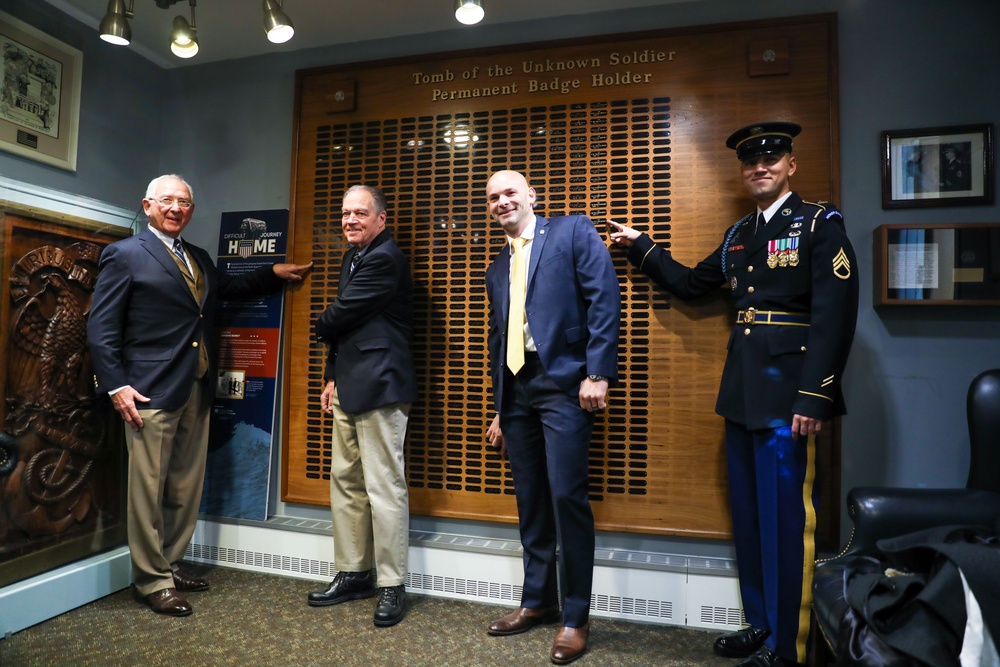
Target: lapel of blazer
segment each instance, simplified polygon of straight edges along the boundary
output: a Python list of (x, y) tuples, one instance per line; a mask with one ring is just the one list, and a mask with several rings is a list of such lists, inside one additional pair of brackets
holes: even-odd
[(353, 246), (349, 246), (342, 259), (341, 269), (338, 284), (338, 296), (342, 293), (342, 288), (346, 286), (349, 281), (351, 276), (350, 265), (352, 256), (356, 250)]
[(201, 273), (201, 278), (204, 285), (203, 294), (200, 306), (204, 306), (207, 301), (209, 293), (213, 286), (215, 272), (210, 270), (210, 258), (199, 249), (187, 243), (186, 246), (190, 251), (188, 254), (191, 261), (196, 264)]
[[(353, 271), (357, 271), (366, 258), (377, 248), (391, 239), (391, 233), (387, 227), (376, 236), (366, 248), (363, 255)], [(354, 273), (350, 269), (350, 261), (357, 249), (352, 246), (345, 254), (342, 262), (340, 282), (339, 285), (346, 285), (351, 279)]]
[(169, 274), (177, 281), (184, 291), (190, 294), (190, 290), (180, 269), (170, 255), (168, 250), (163, 242), (147, 228), (139, 236), (139, 240), (145, 249), (156, 261)]
[(496, 256), (492, 278), (494, 282), (493, 290), (495, 306), (501, 328), (505, 326), (507, 319), (509, 304), (510, 247), (505, 238), (505, 244), (501, 247)]
[(536, 216), (536, 225), (532, 244), (531, 253), (528, 271), (528, 279), (526, 293), (526, 300), (530, 298), (534, 277), (542, 255), (548, 235), (548, 230), (550, 223), (549, 219)]

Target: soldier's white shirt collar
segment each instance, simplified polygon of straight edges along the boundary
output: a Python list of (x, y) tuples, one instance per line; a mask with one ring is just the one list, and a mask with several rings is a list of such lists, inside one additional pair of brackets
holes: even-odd
[(770, 222), (773, 216), (785, 202), (793, 193), (790, 191), (771, 204), (767, 209), (763, 211), (758, 207), (757, 210), (758, 214), (763, 213), (764, 215), (765, 222)]

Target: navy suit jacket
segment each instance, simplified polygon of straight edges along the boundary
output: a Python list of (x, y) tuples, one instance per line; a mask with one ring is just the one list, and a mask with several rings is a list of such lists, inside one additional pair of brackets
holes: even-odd
[[(570, 396), (578, 396), (580, 384), (588, 374), (604, 375), (612, 384), (616, 377), (621, 313), (620, 288), (611, 257), (593, 223), (586, 215), (549, 218), (537, 217), (529, 264), (525, 308), (527, 320), (541, 362), (547, 374)], [(486, 286), (490, 304), (488, 341), (496, 410), (500, 409), (506, 359), (506, 326), (509, 307), (510, 251), (506, 243), (495, 257), (486, 274)]]
[(411, 346), (413, 331), (413, 286), (407, 259), (386, 228), (369, 245), (352, 272), (349, 267), (355, 251), (352, 247), (343, 255), (337, 297), (317, 318), (315, 328), (317, 338), (330, 344), (324, 379), (335, 381), (341, 407), (347, 414), (355, 414), (398, 403), (414, 403), (417, 398), (417, 381)]
[(180, 270), (162, 241), (147, 228), (137, 235), (111, 244), (103, 250), (88, 321), (88, 339), (98, 391), (103, 393), (127, 385), (150, 399), (149, 403), (139, 404), (139, 408), (177, 410), (187, 402), (194, 383), (198, 362), (198, 345), (206, 344), (211, 378), (216, 360), (216, 336), (213, 319), (217, 300), (278, 290), (284, 282), (268, 266), (238, 277), (230, 277), (217, 272), (209, 254), (197, 246), (185, 244), (188, 258), (199, 266), (206, 283), (203, 303), (197, 303)]

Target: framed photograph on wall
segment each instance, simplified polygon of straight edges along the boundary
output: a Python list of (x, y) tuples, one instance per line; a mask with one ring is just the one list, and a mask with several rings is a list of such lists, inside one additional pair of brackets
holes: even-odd
[(0, 144), (0, 149), (71, 171), (76, 170), (82, 64), (81, 52), (0, 11)]
[(992, 204), (994, 200), (994, 156), (992, 124), (882, 131), (882, 207), (886, 209), (933, 206), (984, 205)]

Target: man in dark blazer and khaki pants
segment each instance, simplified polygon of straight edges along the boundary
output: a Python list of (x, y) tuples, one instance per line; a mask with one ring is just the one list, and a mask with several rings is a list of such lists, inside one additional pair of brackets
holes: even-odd
[(218, 273), (210, 256), (205, 250), (181, 241), (181, 234), (191, 220), (195, 209), (191, 187), (178, 175), (164, 175), (150, 182), (142, 203), (150, 224), (142, 232), (104, 248), (88, 321), (88, 341), (98, 390), (109, 393), (113, 404), (126, 423), (126, 442), (129, 453), (127, 513), (127, 531), (132, 563), (133, 591), (157, 613), (174, 616), (191, 615), (193, 607), (178, 593), (208, 589), (208, 581), (185, 573), (178, 567), (196, 526), (205, 470), (216, 339), (213, 321), (217, 300), (275, 291), (286, 281), (299, 281), (311, 265), (274, 264), (235, 278)]
[[(411, 349), (413, 330), (413, 288), (408, 262), (386, 227), (387, 206), (384, 194), (376, 187), (356, 184), (344, 194), (341, 222), (346, 240), (352, 247), (343, 255), (337, 296), (317, 318), (315, 329), (318, 338), (330, 344), (321, 407), (333, 416), (330, 485), (336, 576), (326, 589), (309, 593), (308, 601), (311, 606), (326, 606), (379, 595), (372, 622), (379, 627), (393, 626), (405, 617), (405, 579), (407, 571), (409, 513), (403, 449), (410, 407), (417, 397), (417, 381)], [(375, 566), (378, 584), (371, 579), (371, 566)]]
[(594, 519), (588, 498), (588, 458), (595, 413), (606, 407), (608, 384), (616, 378), (621, 308), (620, 288), (610, 256), (592, 221), (582, 214), (548, 219), (536, 216), (532, 209), (537, 194), (521, 173), (506, 170), (495, 173), (487, 183), (487, 202), (491, 216), (501, 225), (508, 240), (486, 272), (486, 285), (490, 306), (488, 342), (497, 415), (486, 434), (492, 443), (506, 448), (513, 477), (524, 557), (524, 578), (520, 608), (489, 625), (488, 634), (499, 636), (516, 634), (558, 620), (560, 612), (556, 572), (556, 545), (560, 546), (564, 575), (562, 591), (562, 628), (556, 635), (550, 658), (556, 664), (567, 664), (584, 654), (587, 645), (595, 543)]

